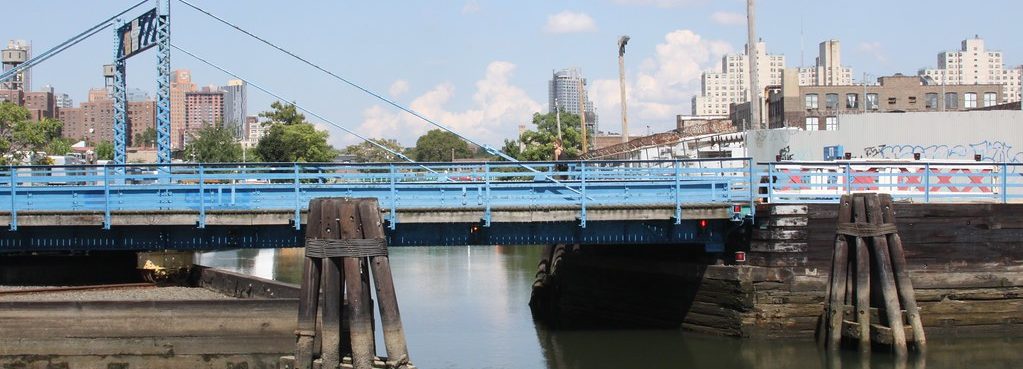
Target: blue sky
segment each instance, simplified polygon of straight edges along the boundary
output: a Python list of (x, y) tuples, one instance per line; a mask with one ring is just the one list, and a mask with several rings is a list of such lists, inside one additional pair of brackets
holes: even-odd
[[(418, 111), (484, 143), (497, 144), (516, 133), (518, 124), (529, 122), (533, 111), (547, 111), (547, 82), (553, 69), (576, 66), (591, 80), (590, 95), (597, 105), (601, 128), (619, 130), (616, 40), (621, 33), (632, 36), (626, 55), (631, 131), (635, 133), (673, 129), (675, 114), (689, 114), (690, 97), (699, 90), (699, 72), (718, 68), (721, 53), (740, 51), (745, 42), (745, 0), (667, 0), (507, 1), (483, 0), (393, 1), (229, 1), (189, 0), (210, 11)], [(853, 67), (857, 80), (865, 72), (875, 75), (916, 72), (918, 68), (935, 66), (938, 51), (956, 49), (962, 39), (979, 34), (991, 49), (1003, 50), (1008, 65), (1023, 64), (1023, 45), (1013, 38), (1023, 5), (1012, 1), (984, 1), (964, 7), (961, 2), (912, 0), (901, 1), (861, 0), (853, 1), (759, 0), (758, 33), (767, 43), (769, 52), (784, 54), (790, 67), (806, 64), (813, 64), (818, 42), (832, 38), (842, 40), (843, 64)], [(175, 1), (172, 5), (172, 41), (343, 125), (373, 137), (392, 137), (410, 146), (429, 126), (293, 60)], [(29, 39), (37, 54), (135, 2), (131, 0), (92, 2), (59, 0), (6, 3), (6, 17), (0, 40)], [(48, 84), (82, 102), (89, 88), (102, 86), (101, 65), (109, 63), (113, 53), (113, 35), (111, 30), (93, 37), (33, 69), (34, 88)], [(129, 60), (129, 86), (155, 91), (155, 50)], [(172, 54), (172, 67), (192, 70), (194, 83), (223, 85), (230, 77), (180, 53)], [(274, 99), (250, 87), (250, 115), (265, 109)], [(357, 142), (340, 131), (325, 125), (337, 146)]]

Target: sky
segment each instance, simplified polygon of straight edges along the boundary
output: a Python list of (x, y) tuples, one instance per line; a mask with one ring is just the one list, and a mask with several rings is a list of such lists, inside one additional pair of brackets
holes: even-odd
[[(534, 112), (547, 112), (547, 84), (554, 70), (576, 66), (589, 80), (589, 98), (595, 102), (601, 130), (619, 132), (621, 119), (616, 39), (625, 33), (631, 37), (625, 54), (630, 133), (660, 132), (674, 128), (676, 114), (689, 114), (692, 95), (699, 93), (701, 72), (719, 70), (722, 54), (740, 52), (746, 43), (745, 0), (585, 0), (277, 1), (262, 0), (244, 1), (187, 0), (325, 68), (452, 129), (478, 143), (499, 146), (504, 139), (516, 137), (519, 124), (528, 124)], [(832, 38), (842, 41), (842, 64), (852, 67), (856, 79), (899, 73), (914, 74), (921, 68), (936, 66), (938, 52), (957, 49), (963, 39), (980, 35), (991, 49), (1003, 51), (1007, 65), (1023, 65), (1023, 45), (1013, 38), (1023, 3), (1005, 0), (986, 0), (964, 7), (960, 1), (934, 0), (758, 0), (757, 31), (771, 54), (785, 54), (788, 66), (813, 65), (818, 43)], [(172, 43), (209, 60), (334, 122), (368, 137), (395, 138), (409, 147), (432, 126), (295, 60), (174, 0), (172, 4)], [(0, 31), (0, 40), (30, 39), (37, 54), (138, 2), (134, 0), (98, 1), (49, 0), (13, 2), (4, 6), (7, 15)], [(100, 33), (32, 69), (33, 89), (48, 84), (79, 102), (85, 100), (89, 88), (103, 86), (102, 69), (113, 57), (113, 30)], [(156, 53), (154, 48), (128, 60), (128, 88), (140, 88), (156, 96)], [(179, 52), (172, 52), (172, 69), (192, 69), (193, 82), (199, 85), (225, 85), (229, 76)], [(276, 99), (249, 86), (249, 115), (266, 110)], [(310, 116), (312, 121), (331, 132), (330, 142), (339, 147), (360, 141), (328, 123)], [(128, 14), (133, 18), (154, 5), (145, 5)]]

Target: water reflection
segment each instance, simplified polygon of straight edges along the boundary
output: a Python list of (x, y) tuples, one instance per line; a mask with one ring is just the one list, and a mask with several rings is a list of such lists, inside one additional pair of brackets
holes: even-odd
[[(528, 306), (529, 295), (542, 247), (522, 246), (488, 247), (431, 247), (390, 249), (392, 269), (412, 359), (422, 368), (520, 368), (524, 369), (667, 368), (763, 368), (767, 369), (832, 368), (922, 368), (922, 361), (899, 367), (890, 355), (874, 353), (869, 360), (861, 360), (857, 352), (844, 352), (835, 360), (828, 360), (810, 339), (747, 340), (703, 335), (671, 330), (550, 330), (533, 322)], [(1023, 362), (1023, 340), (1010, 338), (998, 339), (968, 339), (930, 335), (926, 365), (927, 369), (976, 368), (1016, 368)], [(227, 251), (201, 254), (197, 259), (202, 264), (294, 283), (300, 280), (303, 249)]]

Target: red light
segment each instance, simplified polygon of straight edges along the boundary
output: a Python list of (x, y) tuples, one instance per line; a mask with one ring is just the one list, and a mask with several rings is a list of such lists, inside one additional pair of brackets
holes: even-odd
[(699, 221), (699, 227), (702, 229), (706, 229), (708, 225), (708, 221), (704, 219), (703, 219)]
[(742, 209), (741, 205), (734, 205), (733, 208), (733, 213), (741, 213)]
[(746, 261), (746, 253), (742, 251), (736, 251), (735, 254), (735, 260), (737, 263), (741, 263)]

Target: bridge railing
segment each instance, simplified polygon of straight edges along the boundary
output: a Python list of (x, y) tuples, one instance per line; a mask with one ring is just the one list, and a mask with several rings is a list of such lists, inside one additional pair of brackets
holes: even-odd
[(293, 210), (297, 226), (301, 212), (312, 198), (341, 196), (358, 197), (376, 197), (391, 213), (391, 225), (395, 223), (397, 209), (479, 210), (484, 224), (489, 224), (491, 210), (501, 208), (577, 208), (584, 223), (586, 210), (595, 206), (674, 206), (679, 213), (683, 205), (694, 203), (753, 203), (756, 190), (750, 179), (753, 173), (750, 158), (732, 159), (653, 161), (572, 161), (515, 163), (508, 162), (343, 164), (335, 163), (275, 163), (72, 166), (24, 166), (0, 168), (0, 204), (8, 204), (12, 228), (16, 228), (18, 211), (99, 212), (104, 214), (105, 226), (110, 226), (111, 214), (120, 212), (173, 211), (198, 213), (199, 226), (204, 226), (205, 214), (210, 211)]
[(756, 178), (759, 182), (758, 199), (776, 203), (836, 203), (843, 194), (858, 192), (873, 192), (888, 193), (898, 200), (928, 203), (935, 202), (957, 203), (964, 202), (983, 202), (1006, 203), (1023, 201), (1023, 164), (967, 161), (856, 161), (810, 162), (783, 161), (783, 162), (760, 163)]

